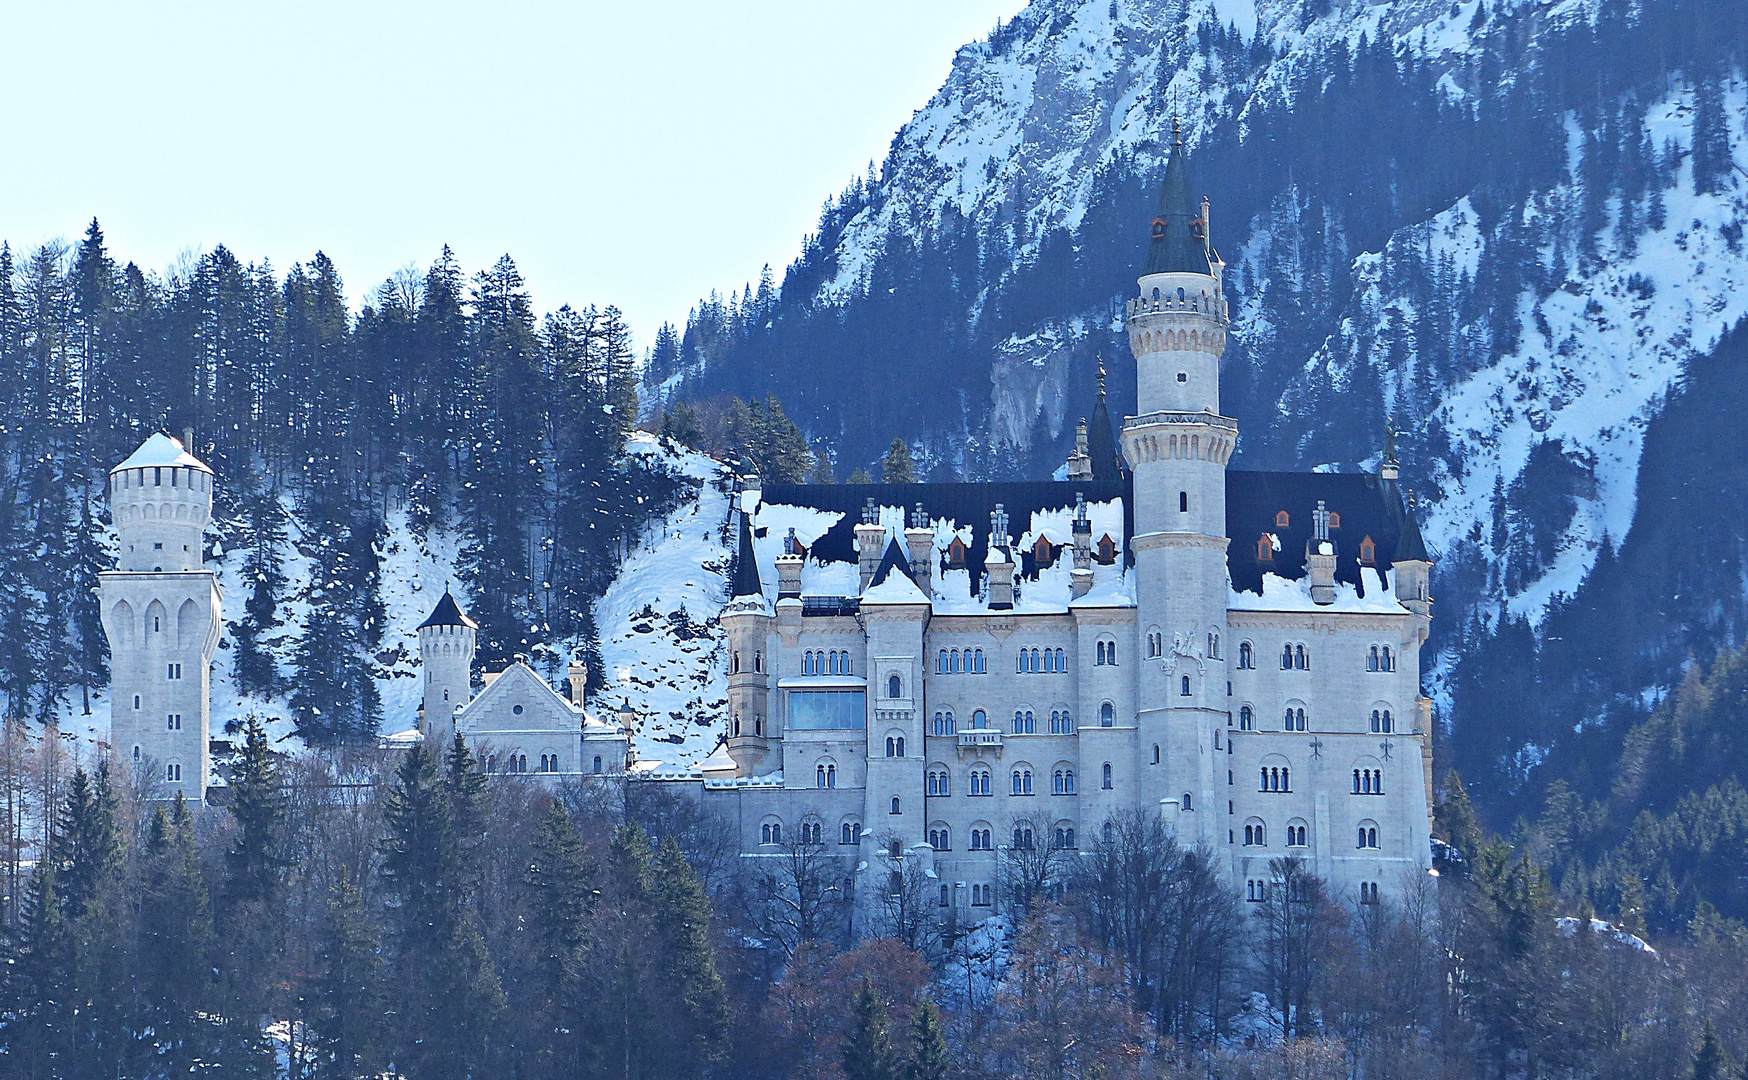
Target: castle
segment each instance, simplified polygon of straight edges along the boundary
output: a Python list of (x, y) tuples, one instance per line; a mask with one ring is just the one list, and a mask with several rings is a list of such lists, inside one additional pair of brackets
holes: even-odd
[[(1172, 151), (1137, 293), (1125, 307), (1139, 403), (1114, 440), (1102, 390), (1061, 481), (991, 484), (802, 485), (756, 488), (740, 495), (730, 596), (719, 617), (727, 639), (729, 723), (719, 750), (678, 784), (736, 828), (747, 857), (783, 855), (799, 844), (839, 859), (865, 919), (904, 871), (915, 870), (941, 909), (969, 919), (1002, 906), (1002, 861), (1031, 852), (1078, 852), (1120, 812), (1159, 816), (1181, 843), (1207, 848), (1247, 900), (1266, 898), (1278, 857), (1301, 856), (1338, 898), (1373, 902), (1430, 868), (1431, 712), (1419, 686), (1420, 652), (1430, 627), (1429, 557), (1400, 489), (1391, 445), (1376, 475), (1229, 471), (1239, 428), (1219, 410), (1219, 370), (1228, 327), (1222, 263), (1209, 242), (1207, 202), (1193, 199), (1180, 141)], [(207, 785), (207, 671), (219, 630), (220, 596), (200, 557), (213, 474), (172, 439), (155, 435), (110, 475), (123, 566), (103, 577), (104, 618), (116, 661), (112, 745), (198, 798)], [(592, 721), (581, 706), (585, 671), (572, 664), (568, 701), (520, 662), (470, 692), (475, 627), (447, 592), (419, 632), (425, 691), (419, 728), (404, 737), (445, 744), (459, 731), (495, 771), (562, 776), (621, 775), (631, 766), (630, 725)]]

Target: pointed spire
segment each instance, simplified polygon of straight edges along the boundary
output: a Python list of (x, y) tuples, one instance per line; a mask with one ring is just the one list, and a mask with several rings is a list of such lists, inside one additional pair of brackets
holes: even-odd
[(1106, 394), (1106, 370), (1102, 360), (1102, 354), (1097, 354), (1097, 396), (1099, 401), (1102, 402)]
[(478, 629), (477, 623), (463, 612), (449, 590), (446, 582), (445, 592), (428, 618), (417, 629), (422, 630), (429, 627), (446, 626), (460, 626), (472, 629)]
[(743, 596), (762, 596), (762, 585), (758, 572), (748, 516), (744, 512), (740, 516), (740, 533), (733, 580), (730, 592), (731, 598)]
[(1401, 519), (1396, 547), (1393, 557), (1394, 562), (1407, 562), (1411, 561), (1428, 562), (1432, 561), (1427, 551), (1417, 518), (1413, 491), (1409, 490), (1400, 504)]
[(1090, 478), (1096, 482), (1122, 481), (1122, 466), (1106, 401), (1105, 370), (1101, 358), (1098, 367), (1098, 391), (1087, 435), (1087, 444), (1090, 461)]
[(1172, 148), (1162, 184), (1158, 209), (1151, 225), (1151, 240), (1144, 264), (1143, 275), (1180, 272), (1211, 274), (1206, 227), (1199, 203), (1195, 200), (1187, 172), (1187, 155), (1178, 121), (1174, 116)]

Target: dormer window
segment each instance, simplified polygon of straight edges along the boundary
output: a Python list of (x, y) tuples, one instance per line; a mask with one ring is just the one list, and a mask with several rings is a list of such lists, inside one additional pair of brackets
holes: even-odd
[(1102, 565), (1111, 565), (1115, 562), (1117, 545), (1115, 541), (1106, 533), (1099, 541), (1097, 545), (1097, 561)]
[(1290, 515), (1286, 510), (1280, 510), (1275, 517), (1275, 528), (1284, 528), (1290, 527)]
[(1047, 538), (1040, 537), (1034, 545), (1033, 553), (1036, 564), (1040, 569), (1052, 566), (1054, 559), (1054, 549)]
[(947, 569), (963, 568), (965, 565), (967, 549), (963, 541), (956, 537), (947, 548)]
[(1375, 543), (1369, 535), (1362, 539), (1359, 545), (1359, 562), (1364, 565), (1374, 565), (1376, 558), (1376, 552)]
[(1263, 534), (1257, 542), (1257, 561), (1262, 562), (1272, 562), (1273, 545), (1272, 538), (1267, 534)]
[(1328, 518), (1327, 527), (1330, 529), (1339, 529), (1341, 526), (1340, 516), (1338, 512), (1328, 512)]

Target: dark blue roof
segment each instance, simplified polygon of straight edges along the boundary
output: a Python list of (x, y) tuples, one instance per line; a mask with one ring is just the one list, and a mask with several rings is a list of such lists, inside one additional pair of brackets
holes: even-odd
[(447, 589), (429, 617), (416, 629), (422, 629), (435, 626), (460, 626), (477, 629), (477, 623), (462, 612), (451, 593)]

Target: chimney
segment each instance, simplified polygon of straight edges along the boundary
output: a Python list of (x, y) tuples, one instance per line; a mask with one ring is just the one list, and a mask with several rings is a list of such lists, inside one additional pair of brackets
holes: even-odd
[(794, 529), (790, 528), (784, 542), (783, 551), (775, 561), (779, 580), (778, 599), (799, 598), (801, 591), (801, 579), (804, 560)]
[(572, 659), (567, 668), (567, 680), (569, 684), (571, 703), (581, 709), (585, 703), (585, 699), (587, 675), (587, 666), (579, 656)]
[(862, 514), (862, 521), (853, 530), (858, 551), (860, 579), (859, 593), (865, 591), (878, 568), (883, 552), (883, 544), (886, 534), (885, 530), (879, 523), (879, 510), (871, 496), (866, 501)]
[(1074, 563), (1071, 578), (1072, 597), (1078, 599), (1089, 591), (1093, 582), (1091, 547), (1091, 528), (1083, 493), (1077, 492), (1075, 514), (1072, 524), (1073, 557)]
[(1005, 551), (992, 546), (986, 560), (986, 572), (988, 576), (988, 607), (992, 610), (1011, 610), (1014, 603), (1014, 565)]
[(1328, 524), (1329, 517), (1324, 501), (1319, 499), (1317, 510), (1313, 513), (1314, 536), (1307, 544), (1306, 561), (1310, 579), (1311, 597), (1314, 603), (1321, 605), (1333, 604), (1335, 597), (1335, 582), (1336, 552), (1333, 542), (1329, 539)]
[(182, 441), (183, 449), (192, 454), (193, 452), (193, 426), (185, 426), (183, 430), (183, 437)]
[(917, 503), (911, 515), (911, 527), (905, 531), (907, 555), (914, 580), (925, 597), (932, 597), (932, 575), (934, 570), (935, 554), (934, 532), (930, 525), (922, 504)]

